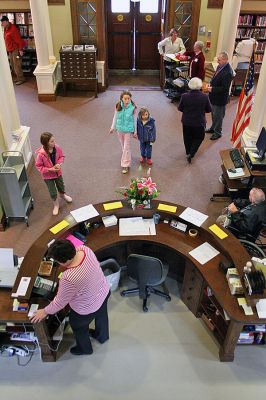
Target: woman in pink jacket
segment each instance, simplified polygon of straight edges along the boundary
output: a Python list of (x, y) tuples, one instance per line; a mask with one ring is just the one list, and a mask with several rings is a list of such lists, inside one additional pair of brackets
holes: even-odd
[(42, 145), (36, 152), (37, 155), (35, 165), (41, 174), (48, 188), (49, 192), (54, 204), (53, 215), (58, 215), (59, 209), (59, 202), (57, 192), (59, 192), (60, 196), (68, 203), (72, 202), (72, 198), (65, 193), (65, 188), (63, 179), (62, 174), (61, 167), (64, 161), (64, 155), (62, 150), (55, 142), (55, 140), (52, 134), (48, 132), (41, 133), (40, 141)]

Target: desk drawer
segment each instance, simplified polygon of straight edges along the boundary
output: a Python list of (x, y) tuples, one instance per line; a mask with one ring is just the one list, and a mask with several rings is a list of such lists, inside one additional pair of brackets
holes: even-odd
[(187, 264), (185, 268), (185, 272), (184, 279), (181, 292), (181, 298), (182, 300), (194, 315), (198, 316), (198, 311), (200, 307), (200, 301), (202, 293), (204, 281), (202, 277), (195, 267), (191, 264)]

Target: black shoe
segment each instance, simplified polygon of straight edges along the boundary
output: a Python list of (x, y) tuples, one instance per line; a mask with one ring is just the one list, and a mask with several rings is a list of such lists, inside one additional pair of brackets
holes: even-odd
[(106, 341), (109, 339), (102, 340), (99, 340), (94, 329), (89, 329), (89, 335), (100, 343), (102, 344)]
[(187, 160), (190, 165), (192, 158), (192, 157), (189, 153), (187, 156)]
[(206, 128), (205, 133), (214, 133), (214, 130), (211, 128), (207, 129)]
[(87, 352), (83, 352), (77, 347), (79, 346), (75, 346), (70, 349), (70, 353), (74, 355), (89, 355), (93, 353), (93, 351)]
[(210, 140), (216, 140), (220, 138), (221, 138), (221, 134), (215, 133), (210, 137)]

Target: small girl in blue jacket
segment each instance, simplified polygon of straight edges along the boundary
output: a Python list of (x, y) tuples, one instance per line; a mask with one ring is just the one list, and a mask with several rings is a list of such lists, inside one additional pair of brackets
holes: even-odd
[(149, 112), (147, 108), (142, 107), (139, 112), (137, 122), (137, 136), (140, 143), (140, 150), (141, 154), (140, 163), (145, 163), (147, 159), (147, 164), (151, 166), (152, 164), (152, 143), (154, 143), (156, 139), (156, 133), (155, 120), (151, 117)]

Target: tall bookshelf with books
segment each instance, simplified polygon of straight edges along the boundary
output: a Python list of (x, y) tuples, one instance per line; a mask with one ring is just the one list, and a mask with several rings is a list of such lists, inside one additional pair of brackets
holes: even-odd
[(24, 54), (22, 60), (22, 69), (25, 75), (32, 75), (34, 70), (37, 65), (37, 60), (35, 46), (34, 34), (32, 21), (32, 17), (30, 11), (10, 11), (0, 10), (0, 18), (5, 15), (6, 15), (11, 23), (16, 25), (25, 43)]
[(256, 51), (255, 68), (255, 73), (259, 75), (261, 65), (263, 58), (265, 50), (266, 44), (266, 14), (261, 13), (259, 12), (255, 13), (249, 12), (239, 14), (238, 25), (236, 39), (236, 45), (240, 41), (244, 39), (248, 39), (251, 37), (256, 37), (258, 44)]

